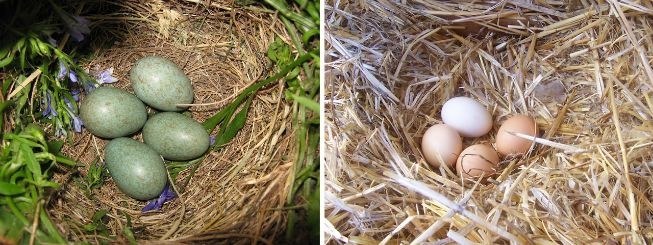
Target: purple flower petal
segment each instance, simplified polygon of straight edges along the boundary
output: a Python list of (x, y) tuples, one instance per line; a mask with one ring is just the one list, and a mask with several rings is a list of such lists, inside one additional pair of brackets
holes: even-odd
[(64, 62), (60, 60), (59, 61), (59, 71), (57, 77), (58, 80), (63, 80), (61, 79), (65, 78), (68, 73), (69, 72), (67, 67), (66, 67)]
[(73, 16), (74, 20), (74, 22), (71, 21), (66, 23), (66, 28), (71, 37), (72, 37), (75, 41), (80, 42), (84, 40), (84, 34), (89, 34), (90, 30), (88, 26), (90, 23), (90, 21), (82, 17), (78, 16)]
[(78, 81), (78, 80), (77, 76), (75, 72), (71, 70), (69, 73), (69, 77), (70, 79), (73, 83), (77, 83)]
[(215, 135), (211, 135), (209, 138), (210, 142), (210, 145), (214, 145), (216, 141), (216, 137)]
[(112, 76), (114, 70), (113, 67), (111, 67), (99, 73), (96, 77), (98, 81), (98, 83), (103, 84), (107, 84), (114, 83), (118, 81), (118, 79)]
[(74, 100), (77, 102), (79, 101), (79, 93), (81, 92), (80, 89), (73, 89), (71, 92), (71, 94)]
[(156, 199), (152, 200), (142, 209), (142, 213), (144, 213), (150, 211), (157, 211), (161, 209), (164, 203), (165, 203), (176, 198), (177, 196), (175, 192), (172, 189), (169, 184), (166, 184), (163, 191), (160, 196)]
[(51, 119), (54, 117), (58, 116), (58, 115), (55, 109), (53, 108), (52, 103), (53, 103), (52, 98), (50, 92), (48, 92), (47, 91), (46, 96), (44, 99), (44, 103), (46, 107), (46, 109), (41, 114), (49, 119)]
[(82, 129), (83, 123), (81, 119), (79, 117), (75, 116), (73, 118), (73, 127), (75, 132), (80, 133)]
[(70, 102), (67, 97), (64, 97), (64, 101), (68, 107), (72, 110), (74, 110), (74, 107), (72, 103), (71, 104), (71, 100)]
[(87, 82), (85, 86), (86, 91), (87, 93), (91, 93), (95, 88), (97, 88), (98, 85), (92, 82)]

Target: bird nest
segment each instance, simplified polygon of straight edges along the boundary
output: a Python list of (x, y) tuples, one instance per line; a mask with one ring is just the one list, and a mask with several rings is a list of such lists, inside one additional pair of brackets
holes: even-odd
[[(55, 196), (48, 207), (54, 223), (70, 240), (98, 243), (106, 239), (85, 229), (93, 222), (93, 215), (100, 210), (108, 211), (102, 221), (106, 226), (108, 234), (126, 242), (125, 226), (131, 230), (137, 241), (164, 241), (178, 243), (201, 242), (252, 243), (256, 241), (269, 244), (285, 229), (286, 218), (281, 211), (289, 192), (288, 188), (294, 179), (292, 175), (292, 158), (285, 157), (295, 155), (294, 132), (289, 129), (291, 121), (290, 104), (284, 100), (283, 86), (272, 86), (259, 92), (251, 105), (246, 124), (233, 141), (218, 151), (209, 152), (177, 199), (168, 203), (158, 212), (141, 213), (146, 203), (131, 198), (120, 192), (110, 178), (102, 185), (89, 193), (76, 180), (75, 175), (86, 176), (89, 167), (103, 155), (103, 149), (108, 141), (93, 136), (86, 130), (74, 136), (62, 151), (84, 165), (78, 173), (57, 177), (64, 187)], [(112, 67), (119, 82), (104, 86), (115, 86), (132, 92), (128, 73), (135, 61), (147, 55), (159, 55), (169, 58), (181, 67), (192, 82), (195, 94), (194, 103), (203, 105), (190, 108), (193, 119), (201, 122), (212, 116), (250, 84), (269, 75), (271, 65), (265, 52), (278, 34), (285, 42), (290, 40), (275, 13), (252, 6), (239, 5), (231, 1), (122, 1), (106, 4), (112, 13), (86, 17), (94, 22), (91, 44), (94, 54), (83, 63), (91, 72)], [(181, 182), (192, 173), (190, 169), (180, 173), (176, 181)]]
[[(587, 244), (650, 243), (653, 238), (652, 172), (653, 106), (653, 73), (651, 59), (653, 52), (651, 17), (653, 6), (650, 2), (608, 1), (410, 1), (337, 0), (327, 2), (325, 8), (326, 44), (325, 85), (325, 194), (326, 238), (330, 243), (385, 244), (509, 243), (514, 244)], [(464, 139), (464, 144), (493, 143), (498, 127), (509, 115), (526, 114), (534, 117), (541, 132), (534, 149), (522, 156), (503, 158), (496, 172), (484, 182), (460, 178), (454, 170), (430, 167), (425, 161), (420, 149), (421, 138), (428, 127), (441, 122), (440, 110), (444, 102), (455, 96), (470, 96), (487, 107), (494, 119), (493, 129), (485, 137)]]

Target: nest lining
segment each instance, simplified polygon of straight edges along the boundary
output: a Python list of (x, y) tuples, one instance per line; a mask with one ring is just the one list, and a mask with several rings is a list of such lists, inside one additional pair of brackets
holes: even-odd
[[(127, 223), (126, 214), (130, 215), (135, 238), (142, 242), (153, 241), (181, 243), (206, 242), (250, 243), (255, 240), (269, 245), (285, 228), (286, 218), (280, 210), (284, 207), (289, 186), (294, 179), (291, 159), (284, 157), (295, 154), (294, 133), (291, 128), (291, 105), (284, 100), (283, 86), (273, 86), (258, 93), (251, 106), (246, 124), (237, 137), (220, 151), (209, 153), (180, 197), (165, 205), (160, 212), (141, 214), (141, 209), (145, 204), (122, 194), (110, 179), (88, 196), (71, 175), (57, 177), (64, 186), (48, 207), (53, 221), (69, 240), (99, 243), (104, 238), (83, 231), (82, 226), (90, 223), (94, 212), (101, 209), (109, 210), (105, 221), (110, 234), (123, 240), (122, 231)], [(253, 81), (266, 77), (271, 67), (266, 55), (268, 47), (277, 35), (289, 42), (289, 37), (275, 15), (229, 2), (212, 2), (208, 5), (187, 1), (142, 1), (112, 2), (121, 9), (113, 15), (87, 16), (98, 26), (122, 26), (102, 30), (91, 44), (96, 53), (84, 64), (90, 71), (112, 67), (119, 82), (107, 86), (116, 86), (132, 92), (129, 80), (129, 70), (136, 60), (147, 55), (161, 55), (170, 59), (180, 66), (192, 81), (195, 95), (194, 104), (204, 104), (190, 109), (193, 118), (200, 122), (213, 115)], [(64, 147), (63, 152), (88, 166), (80, 168), (80, 175), (84, 176), (90, 164), (100, 156), (107, 141), (94, 137), (87, 131), (72, 138), (72, 144)], [(102, 35), (117, 35), (119, 40), (114, 43), (103, 42)], [(182, 180), (189, 174), (188, 170), (181, 173), (177, 179)]]
[[(362, 244), (431, 242), (436, 244), (457, 243), (572, 244), (644, 242), (653, 240), (651, 192), (651, 148), (653, 108), (651, 93), (653, 82), (650, 59), (653, 48), (650, 3), (574, 1), (565, 2), (545, 1), (531, 2), (517, 1), (352, 1), (326, 1), (325, 111), (325, 208), (327, 241), (334, 244), (348, 242)], [(463, 141), (466, 146), (478, 143), (492, 143), (500, 123), (512, 114), (528, 114), (534, 117), (542, 133), (540, 144), (525, 156), (504, 158), (499, 165), (497, 174), (489, 177), (486, 183), (462, 179), (449, 169), (429, 167), (420, 153), (421, 136), (428, 127), (441, 122), (439, 112), (443, 103), (453, 96), (469, 96), (484, 104), (493, 116), (495, 125), (488, 135)]]

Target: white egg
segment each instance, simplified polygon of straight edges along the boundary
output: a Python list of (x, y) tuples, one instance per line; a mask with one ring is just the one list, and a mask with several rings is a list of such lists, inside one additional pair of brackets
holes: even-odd
[(475, 100), (467, 97), (454, 97), (446, 102), (442, 107), (441, 116), (444, 123), (453, 128), (465, 137), (479, 137), (484, 135), (489, 132), (492, 127), (492, 117), (486, 108), (481, 104)]

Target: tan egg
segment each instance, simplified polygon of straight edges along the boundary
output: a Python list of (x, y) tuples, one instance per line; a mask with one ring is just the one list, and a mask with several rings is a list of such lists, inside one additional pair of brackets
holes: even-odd
[(499, 157), (495, 150), (489, 144), (477, 144), (468, 147), (460, 153), (456, 163), (456, 168), (458, 173), (463, 175), (463, 177), (478, 177), (484, 174), (485, 177), (494, 174), (499, 161)]
[(524, 115), (517, 115), (508, 119), (502, 124), (497, 133), (495, 146), (498, 152), (504, 156), (516, 154), (524, 154), (529, 150), (534, 142), (511, 134), (508, 132), (513, 132), (520, 133), (532, 136), (537, 136), (538, 132), (537, 125), (532, 117)]
[(430, 127), (424, 134), (422, 141), (422, 152), (427, 162), (431, 165), (437, 168), (443, 163), (452, 168), (462, 149), (462, 140), (456, 130), (444, 124), (438, 124)]

